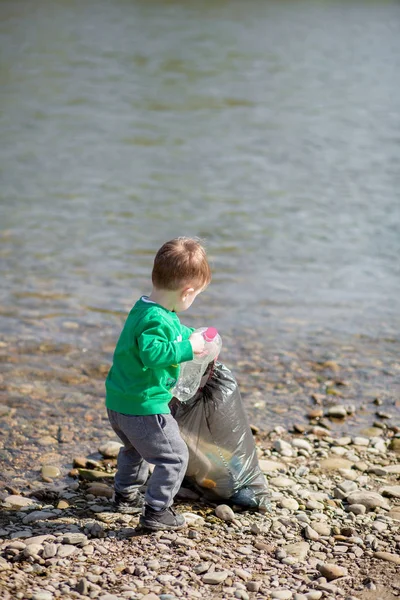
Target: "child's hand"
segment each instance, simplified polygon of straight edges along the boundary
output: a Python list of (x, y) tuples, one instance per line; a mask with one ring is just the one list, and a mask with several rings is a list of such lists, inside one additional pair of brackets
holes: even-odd
[(203, 352), (205, 348), (205, 341), (203, 335), (200, 333), (192, 333), (189, 339), (190, 342), (192, 347), (193, 353), (198, 355), (203, 353)]

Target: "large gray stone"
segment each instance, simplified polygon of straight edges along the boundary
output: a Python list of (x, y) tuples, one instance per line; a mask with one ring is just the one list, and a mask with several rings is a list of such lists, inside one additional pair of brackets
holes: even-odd
[(384, 470), (389, 474), (396, 474), (400, 475), (400, 464), (394, 464), (396, 465), (391, 465), (384, 467)]
[(378, 491), (384, 496), (396, 498), (400, 498), (400, 485), (396, 485), (392, 486), (385, 486)]
[(79, 545), (85, 544), (88, 540), (87, 536), (83, 533), (77, 532), (70, 532), (72, 533), (67, 533), (63, 536), (62, 541), (64, 544)]
[(17, 495), (10, 495), (5, 497), (4, 502), (5, 503), (15, 509), (17, 509), (37, 504), (37, 500), (32, 499)]
[(57, 517), (57, 513), (52, 512), (50, 511), (43, 510), (39, 511), (34, 511), (25, 516), (22, 521), (24, 524), (28, 524), (32, 522), (36, 522), (36, 521), (52, 519)]
[(350, 504), (360, 504), (365, 506), (369, 510), (373, 510), (377, 508), (382, 508), (388, 510), (390, 509), (390, 506), (383, 496), (376, 492), (363, 490), (364, 491), (359, 491), (353, 492), (347, 496), (347, 502)]

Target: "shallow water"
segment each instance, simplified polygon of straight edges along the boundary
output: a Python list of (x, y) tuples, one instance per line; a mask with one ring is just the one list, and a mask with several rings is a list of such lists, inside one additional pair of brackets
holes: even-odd
[[(353, 382), (341, 396), (360, 407), (380, 394), (388, 410), (398, 412), (400, 296), (400, 68), (400, 5), (396, 2), (360, 2), (178, 1), (52, 2), (1, 2), (0, 145), (1, 269), (0, 322), (4, 338), (3, 403), (17, 408), (16, 416), (33, 422), (35, 411), (68, 422), (67, 413), (83, 415), (87, 404), (101, 411), (104, 378), (124, 316), (139, 294), (147, 291), (154, 252), (164, 240), (181, 234), (204, 236), (214, 270), (214, 281), (183, 319), (191, 326), (218, 326), (225, 341), (223, 359), (238, 375), (248, 409), (260, 425), (287, 424), (304, 414), (314, 383), (297, 390), (290, 374), (298, 368), (312, 371), (305, 378), (314, 382), (312, 365), (332, 358), (339, 363), (337, 378), (347, 374)], [(373, 407), (343, 427), (357, 429), (373, 420)], [(325, 391), (330, 369), (316, 380), (317, 391)]]

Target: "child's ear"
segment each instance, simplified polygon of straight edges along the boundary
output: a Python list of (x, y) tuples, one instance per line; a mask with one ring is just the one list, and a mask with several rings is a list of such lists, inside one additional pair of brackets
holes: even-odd
[(189, 294), (190, 294), (195, 291), (193, 287), (187, 287), (182, 290), (182, 295), (181, 293), (182, 300), (185, 300)]

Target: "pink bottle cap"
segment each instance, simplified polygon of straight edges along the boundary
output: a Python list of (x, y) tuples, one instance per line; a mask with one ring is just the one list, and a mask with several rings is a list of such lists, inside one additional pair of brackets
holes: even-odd
[(211, 342), (213, 341), (218, 334), (218, 330), (217, 329), (213, 327), (209, 327), (203, 332), (203, 336), (206, 341)]

